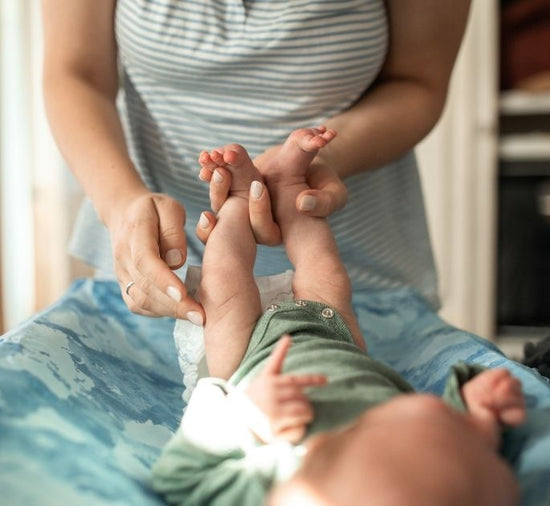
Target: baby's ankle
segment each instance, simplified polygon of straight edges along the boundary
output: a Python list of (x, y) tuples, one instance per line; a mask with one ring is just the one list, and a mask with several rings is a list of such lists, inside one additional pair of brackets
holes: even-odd
[(298, 174), (290, 172), (281, 167), (274, 167), (264, 172), (264, 179), (271, 192), (279, 188), (292, 189), (297, 189), (304, 190), (300, 187), (307, 187), (307, 181), (305, 173), (303, 174)]

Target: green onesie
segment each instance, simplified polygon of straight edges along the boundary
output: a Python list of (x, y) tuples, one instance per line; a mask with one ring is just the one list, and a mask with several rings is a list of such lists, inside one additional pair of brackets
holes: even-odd
[[(315, 412), (315, 418), (308, 428), (306, 437), (321, 431), (327, 431), (352, 422), (366, 410), (401, 394), (413, 392), (413, 388), (392, 369), (371, 358), (354, 343), (352, 336), (342, 317), (333, 309), (317, 302), (297, 300), (270, 306), (259, 320), (255, 328), (245, 355), (238, 369), (227, 383), (216, 381), (215, 386), (225, 391), (207, 401), (210, 405), (193, 410), (193, 417), (200, 417), (200, 427), (209, 432), (208, 436), (198, 433), (197, 429), (187, 430), (186, 413), (182, 425), (165, 448), (153, 471), (154, 488), (165, 496), (169, 503), (191, 506), (259, 506), (272, 484), (278, 480), (288, 478), (299, 464), (303, 450), (301, 446), (279, 443), (265, 444), (246, 442), (234, 437), (232, 414), (223, 407), (213, 413), (211, 408), (228, 390), (244, 387), (259, 373), (280, 337), (284, 334), (292, 335), (292, 343), (284, 363), (284, 372), (295, 374), (319, 373), (327, 376), (327, 385), (308, 390), (307, 394)], [(465, 410), (459, 390), (461, 385), (480, 371), (480, 367), (461, 364), (452, 370), (444, 397), (459, 410)], [(189, 406), (199, 404), (192, 397)]]

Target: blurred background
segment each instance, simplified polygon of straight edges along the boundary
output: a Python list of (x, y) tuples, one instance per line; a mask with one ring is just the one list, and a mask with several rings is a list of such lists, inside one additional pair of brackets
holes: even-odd
[[(455, 70), (446, 110), (437, 127), (418, 148), (431, 232), (438, 267), (442, 305), (441, 316), (451, 323), (497, 342), (510, 354), (519, 353), (525, 341), (550, 335), (550, 0), (473, 0), (469, 24)], [(74, 279), (92, 272), (69, 257), (66, 252), (69, 236), (82, 194), (55, 147), (44, 114), (41, 87), (42, 44), (39, 0), (0, 0), (0, 331), (6, 331), (57, 299)]]

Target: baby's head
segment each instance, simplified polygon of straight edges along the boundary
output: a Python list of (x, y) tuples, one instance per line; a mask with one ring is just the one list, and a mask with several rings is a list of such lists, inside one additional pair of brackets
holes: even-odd
[(512, 506), (518, 503), (518, 488), (511, 471), (470, 421), (468, 417), (449, 408), (438, 398), (427, 395), (412, 394), (400, 396), (365, 413), (351, 427), (314, 436), (307, 441), (309, 450), (301, 467), (291, 480), (275, 489), (270, 497), (269, 506), (359, 506), (367, 502), (375, 506), (402, 506), (414, 503), (426, 506)]

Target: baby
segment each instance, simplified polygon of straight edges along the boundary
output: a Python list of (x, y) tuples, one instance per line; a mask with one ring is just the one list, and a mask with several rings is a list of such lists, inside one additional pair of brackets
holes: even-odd
[[(256, 506), (267, 501), (272, 505), (353, 505), (367, 502), (381, 506), (412, 504), (431, 505), (511, 505), (517, 502), (517, 491), (511, 471), (497, 454), (501, 424), (520, 425), (526, 414), (520, 383), (504, 369), (487, 370), (462, 363), (452, 370), (444, 397), (453, 409), (436, 397), (413, 393), (412, 387), (394, 371), (368, 356), (351, 304), (351, 287), (327, 220), (302, 215), (294, 208), (297, 195), (306, 188), (305, 171), (318, 151), (335, 137), (335, 132), (321, 127), (294, 131), (260, 175), (243, 147), (235, 144), (200, 154), (203, 178), (226, 181), (227, 195), (217, 196), (217, 220), (206, 241), (199, 295), (207, 317), (204, 329), (207, 365), (212, 378), (202, 379), (192, 395), (180, 426), (153, 469), (154, 487), (169, 503), (191, 505)], [(288, 256), (295, 269), (293, 285), (294, 300), (262, 309), (253, 274), (257, 242), (249, 218), (249, 195), (267, 191), (272, 202), (273, 222), (277, 224)]]

